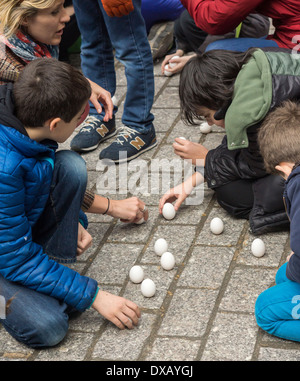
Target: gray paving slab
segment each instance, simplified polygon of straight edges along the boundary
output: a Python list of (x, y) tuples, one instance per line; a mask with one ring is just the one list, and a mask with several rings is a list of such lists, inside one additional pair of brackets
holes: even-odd
[[(169, 163), (176, 158), (173, 152), (172, 143), (176, 137), (183, 136), (195, 142), (200, 142), (211, 148), (219, 144), (224, 135), (224, 130), (215, 126), (210, 134), (201, 134), (198, 127), (188, 127), (181, 121), (178, 92), (179, 76), (165, 77), (160, 74), (160, 62), (156, 62), (154, 69), (156, 90), (153, 111), (158, 139), (158, 146), (127, 166), (120, 166), (105, 180), (116, 178), (116, 185), (104, 186), (106, 168), (100, 165), (98, 158), (102, 148), (108, 146), (109, 140), (94, 151), (83, 155), (87, 165), (89, 177), (88, 186), (99, 194), (109, 194), (111, 198), (121, 199), (133, 195), (140, 197), (147, 203), (150, 212), (149, 221), (142, 225), (124, 224), (108, 216), (90, 215), (89, 231), (94, 237), (93, 245), (71, 267), (83, 274), (95, 278), (107, 291), (130, 298), (140, 306), (142, 313), (138, 328), (121, 331), (91, 308), (70, 321), (69, 332), (64, 340), (55, 348), (40, 350), (29, 349), (15, 340), (0, 326), (0, 360), (5, 361), (159, 361), (281, 361), (300, 360), (300, 344), (272, 337), (257, 327), (254, 315), (254, 303), (260, 292), (274, 284), (275, 273), (289, 253), (289, 232), (266, 234), (261, 237), (266, 245), (266, 254), (261, 258), (254, 258), (249, 247), (255, 237), (250, 233), (248, 221), (234, 219), (218, 206), (214, 197), (214, 193), (205, 186), (196, 193), (202, 194), (202, 202), (197, 205), (183, 205), (173, 220), (167, 221), (158, 212), (158, 203), (163, 192), (183, 177), (181, 161), (170, 169), (171, 178), (165, 176), (166, 166), (161, 167), (164, 159)], [(141, 294), (140, 285), (130, 282), (128, 272), (134, 264), (141, 264), (147, 277), (152, 278), (156, 284), (156, 294), (151, 298), (146, 298)], [(157, 238), (165, 238), (176, 260), (175, 268), (167, 272), (160, 267), (160, 257), (154, 253), (154, 243)], [(117, 64), (117, 100), (119, 109), (117, 122), (119, 125), (126, 91), (126, 85), (123, 66)], [(218, 216), (223, 219), (225, 226), (223, 233), (217, 236), (212, 234), (209, 228), (211, 219)], [(126, 190), (120, 182), (120, 171), (127, 173)], [(71, 138), (59, 148), (68, 149)]]

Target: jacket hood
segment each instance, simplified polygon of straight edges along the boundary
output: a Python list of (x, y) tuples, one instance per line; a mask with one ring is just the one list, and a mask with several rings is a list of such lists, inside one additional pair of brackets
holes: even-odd
[(0, 87), (0, 124), (5, 125), (3, 126), (11, 127), (15, 129), (27, 137), (28, 135), (23, 125), (14, 114), (14, 109), (15, 109), (14, 105), (13, 94), (13, 82), (8, 84), (2, 85)]
[(300, 99), (300, 57), (288, 51), (264, 51), (258, 48), (253, 54), (252, 58), (243, 66), (238, 75), (235, 82), (234, 91), (232, 102), (225, 115), (225, 127), (228, 139), (228, 150), (247, 148), (249, 144), (248, 140), (247, 131), (249, 127), (262, 122), (268, 113), (286, 99)]
[(228, 150), (247, 148), (249, 143), (247, 133), (247, 128), (261, 121), (266, 115), (270, 108), (272, 99), (272, 76), (271, 69), (266, 56), (261, 50), (256, 50), (253, 54), (252, 58), (243, 66), (238, 75), (235, 82), (234, 91), (232, 102), (225, 115), (225, 127), (228, 139)]

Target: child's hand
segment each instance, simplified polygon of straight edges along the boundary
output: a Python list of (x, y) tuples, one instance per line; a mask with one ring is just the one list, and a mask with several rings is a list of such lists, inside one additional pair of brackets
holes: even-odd
[(191, 141), (178, 138), (176, 138), (174, 144), (173, 142), (174, 153), (183, 159), (188, 160), (194, 165), (200, 166), (204, 166), (205, 164), (205, 160), (208, 150), (202, 144), (191, 142)]
[(134, 6), (133, 5), (132, 0), (102, 0), (103, 7), (107, 14), (111, 17), (121, 17), (128, 14), (134, 10)]
[(183, 56), (184, 52), (181, 50), (177, 50), (176, 52), (165, 56), (165, 57), (161, 65), (161, 72), (163, 76), (165, 68), (165, 67), (173, 57), (178, 56), (181, 58)]
[(288, 256), (287, 259), (287, 263), (289, 261), (291, 257), (294, 253), (295, 252), (291, 252)]
[(160, 200), (159, 203), (159, 213), (162, 214), (162, 210), (165, 203), (167, 202), (172, 203), (176, 201), (174, 205), (175, 210), (177, 211), (186, 198), (188, 197), (191, 192), (193, 188), (190, 187), (188, 183), (182, 182), (184, 183), (180, 184), (166, 192)]
[(146, 222), (148, 219), (148, 210), (145, 205), (145, 203), (136, 197), (133, 197), (122, 200), (110, 200), (111, 205), (108, 214), (116, 218), (120, 218), (121, 222), (132, 223), (137, 222), (143, 218)]
[(138, 321), (141, 315), (140, 311), (137, 305), (129, 300), (119, 296), (114, 295), (102, 290), (99, 290), (94, 302), (92, 306), (105, 318), (107, 319), (117, 326), (118, 328), (123, 329), (127, 328), (131, 329), (138, 324)]
[(80, 255), (91, 246), (92, 242), (92, 237), (80, 223), (78, 223), (78, 232), (77, 251), (77, 255)]

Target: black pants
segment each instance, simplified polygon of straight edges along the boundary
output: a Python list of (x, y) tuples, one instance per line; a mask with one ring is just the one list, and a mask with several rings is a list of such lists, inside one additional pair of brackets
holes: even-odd
[(184, 52), (197, 51), (202, 44), (205, 40), (208, 34), (197, 27), (193, 19), (189, 14), (187, 10), (184, 10), (174, 24), (174, 35), (176, 40), (177, 48), (186, 51)]
[(244, 218), (248, 219), (254, 203), (254, 196), (252, 186), (253, 181), (241, 180), (236, 181), (232, 182), (215, 189), (216, 196), (217, 200), (221, 207), (227, 211), (231, 215), (237, 218)]
[[(182, 49), (184, 52), (199, 51), (203, 53), (209, 44), (215, 41), (235, 37), (235, 30), (234, 30), (222, 35), (209, 35), (204, 31), (197, 27), (193, 19), (190, 15), (187, 10), (184, 10), (174, 24), (174, 33), (177, 49)], [(247, 38), (258, 38), (268, 35), (270, 22), (268, 17), (258, 14), (249, 14), (243, 22), (240, 33), (240, 37)]]
[(228, 213), (234, 217), (239, 218), (249, 219), (250, 227), (251, 231), (255, 234), (262, 234), (270, 231), (283, 230), (289, 228), (289, 220), (285, 210), (285, 206), (283, 200), (283, 195), (285, 180), (278, 175), (269, 175), (256, 180), (237, 180), (215, 189), (216, 196), (217, 200), (221, 207), (225, 209)]

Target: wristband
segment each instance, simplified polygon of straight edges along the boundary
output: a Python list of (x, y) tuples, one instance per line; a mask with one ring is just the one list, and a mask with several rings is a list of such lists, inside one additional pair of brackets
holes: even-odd
[(108, 211), (110, 206), (110, 200), (107, 196), (108, 204), (106, 211), (103, 213), (104, 215), (107, 214)]

